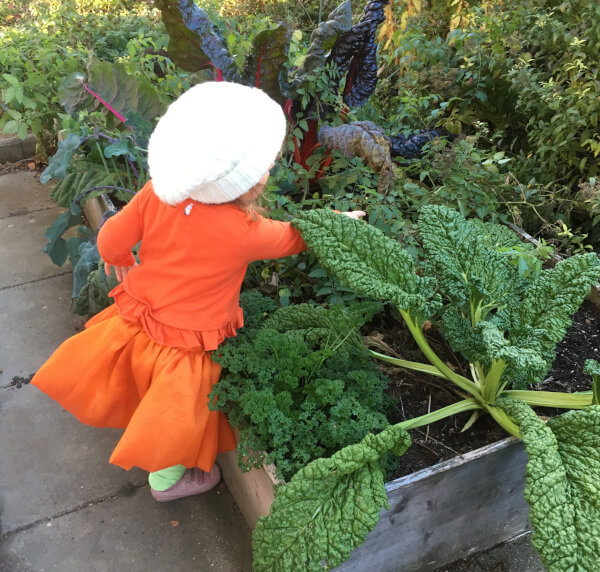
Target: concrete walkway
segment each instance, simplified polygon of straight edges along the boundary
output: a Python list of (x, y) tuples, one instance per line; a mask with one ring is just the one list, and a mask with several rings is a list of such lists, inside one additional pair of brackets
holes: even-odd
[(162, 572), (166, 570), (200, 572), (210, 570), (229, 572), (251, 570), (251, 534), (224, 483), (206, 495), (164, 504), (155, 503), (149, 494), (145, 472), (139, 470), (125, 471), (108, 463), (109, 456), (120, 435), (120, 430), (97, 429), (84, 426), (38, 390), (25, 383), (59, 344), (82, 327), (83, 320), (69, 311), (72, 280), (70, 267), (56, 267), (42, 250), (46, 242), (44, 232), (61, 211), (49, 198), (49, 188), (40, 184), (38, 175), (29, 171), (0, 176), (0, 369), (0, 572)]

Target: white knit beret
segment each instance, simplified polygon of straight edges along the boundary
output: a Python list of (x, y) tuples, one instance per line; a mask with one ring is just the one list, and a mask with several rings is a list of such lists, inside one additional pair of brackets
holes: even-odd
[(286, 124), (283, 108), (260, 89), (229, 82), (205, 82), (191, 88), (170, 105), (157, 124), (149, 140), (148, 155), (149, 170), (155, 193), (164, 202), (173, 205), (189, 198), (205, 203), (224, 203), (234, 200), (257, 184), (275, 159), (284, 140)]

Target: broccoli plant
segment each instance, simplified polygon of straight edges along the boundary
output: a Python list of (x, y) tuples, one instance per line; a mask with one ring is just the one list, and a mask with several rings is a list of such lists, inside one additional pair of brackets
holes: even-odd
[[(504, 248), (519, 241), (506, 228), (467, 220), (446, 207), (427, 206), (420, 212), (419, 229), (426, 256), (422, 270), (401, 245), (365, 223), (324, 210), (302, 211), (294, 223), (323, 266), (359, 294), (395, 304), (428, 363), (411, 362), (371, 351), (372, 357), (409, 369), (438, 376), (453, 385), (459, 399), (450, 406), (392, 426), (325, 459), (317, 459), (296, 474), (277, 496), (271, 514), (259, 521), (255, 533), (255, 565), (257, 570), (329, 569), (344, 561), (373, 527), (386, 500), (380, 461), (386, 451), (404, 452), (410, 443), (407, 431), (465, 411), (473, 411), (467, 427), (481, 414), (490, 414), (508, 433), (522, 438), (529, 457), (525, 495), (531, 507), (532, 542), (550, 572), (597, 570), (600, 554), (600, 410), (595, 392), (566, 394), (525, 389), (543, 379), (553, 362), (555, 345), (564, 337), (571, 318), (600, 276), (600, 262), (594, 253), (574, 256), (534, 275), (522, 275), (511, 259), (513, 249)], [(469, 361), (471, 378), (451, 370), (430, 346), (422, 330), (426, 323), (440, 317), (442, 331), (452, 347)], [(532, 410), (539, 405), (572, 410), (545, 423)], [(589, 363), (587, 371), (597, 377), (600, 367)]]

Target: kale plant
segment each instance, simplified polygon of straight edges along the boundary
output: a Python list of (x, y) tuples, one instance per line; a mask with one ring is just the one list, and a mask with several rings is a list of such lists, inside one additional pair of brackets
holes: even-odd
[[(325, 210), (301, 211), (295, 223), (322, 266), (358, 293), (395, 304), (428, 363), (411, 362), (370, 351), (371, 356), (413, 370), (434, 375), (453, 385), (460, 400), (450, 406), (400, 423), (324, 459), (317, 459), (296, 474), (277, 495), (270, 514), (259, 521), (254, 534), (255, 570), (319, 570), (332, 568), (344, 561), (378, 521), (379, 510), (387, 505), (380, 460), (388, 450), (401, 455), (411, 443), (407, 431), (462, 412), (473, 411), (465, 429), (481, 414), (490, 414), (506, 431), (522, 439), (529, 457), (525, 495), (531, 507), (532, 542), (550, 572), (597, 571), (600, 555), (600, 407), (598, 403), (598, 364), (587, 364), (596, 386), (594, 391), (569, 394), (523, 389), (543, 379), (552, 364), (556, 344), (563, 338), (575, 312), (600, 276), (600, 262), (596, 254), (575, 255), (550, 269), (524, 275), (513, 262), (507, 234), (485, 224), (469, 221), (446, 207), (428, 206), (421, 210), (419, 229), (426, 256), (423, 272), (417, 269), (414, 260), (401, 245), (367, 224)], [(448, 342), (470, 362), (470, 379), (450, 369), (429, 344), (422, 330), (426, 322), (439, 316)], [(546, 423), (533, 412), (532, 406), (558, 407), (572, 410)]]
[[(327, 310), (319, 306), (305, 304), (280, 309), (273, 313), (261, 327), (246, 327), (235, 341), (228, 342), (214, 358), (225, 370), (213, 393), (218, 408), (226, 412), (231, 423), (240, 429), (238, 448), (240, 466), (245, 470), (268, 463), (274, 463), (279, 477), (286, 480), (311, 461), (322, 456), (328, 456), (347, 445), (358, 442), (370, 432), (384, 429), (388, 424), (385, 414), (391, 399), (383, 394), (388, 382), (371, 360), (357, 333), (357, 328), (382, 307), (379, 303), (351, 307), (335, 306)], [(248, 313), (248, 308), (253, 308), (258, 316), (263, 316), (267, 307), (255, 297), (244, 296), (242, 303), (250, 324), (258, 324), (258, 319)]]

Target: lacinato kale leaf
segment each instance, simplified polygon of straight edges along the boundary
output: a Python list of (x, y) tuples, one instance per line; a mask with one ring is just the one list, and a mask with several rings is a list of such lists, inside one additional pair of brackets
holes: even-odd
[(298, 570), (317, 571), (332, 569), (347, 559), (354, 547), (361, 544), (378, 521), (380, 510), (388, 505), (380, 459), (390, 450), (401, 456), (411, 444), (410, 437), (404, 429), (396, 425), (387, 428), (377, 435), (368, 434), (361, 442), (346, 447), (329, 458), (317, 459), (298, 471), (286, 485), (278, 489), (270, 515), (261, 518), (257, 524), (253, 535), (254, 555), (254, 568), (256, 572), (286, 572)]
[(317, 256), (322, 266), (332, 274), (337, 276), (344, 285), (365, 296), (394, 303), (400, 308), (420, 316), (429, 317), (440, 305), (440, 297), (434, 294), (435, 283), (432, 279), (420, 277), (417, 273), (414, 259), (399, 243), (388, 238), (381, 231), (362, 222), (324, 209), (316, 209), (311, 211), (301, 211), (293, 222), (294, 226), (299, 229), (310, 248)]
[(568, 570), (576, 570), (584, 572), (597, 572), (599, 563), (600, 544), (600, 406), (591, 406), (579, 411), (574, 410), (551, 419), (546, 425), (526, 403), (503, 398), (497, 402), (518, 424), (529, 458), (526, 471), (527, 477), (525, 497), (530, 505), (530, 519), (534, 529), (532, 544), (538, 551), (549, 572), (564, 572)]

